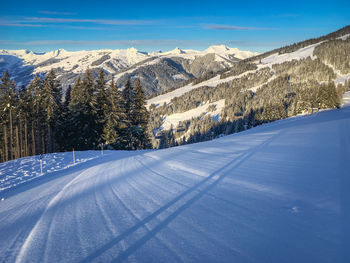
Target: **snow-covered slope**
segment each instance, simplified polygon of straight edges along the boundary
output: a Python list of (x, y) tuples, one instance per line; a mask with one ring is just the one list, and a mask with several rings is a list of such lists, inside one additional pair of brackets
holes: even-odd
[[(168, 130), (172, 127), (177, 127), (179, 122), (185, 120), (189, 120), (192, 118), (196, 118), (196, 117), (209, 115), (213, 118), (217, 120), (219, 119), (221, 110), (225, 105), (225, 101), (224, 99), (216, 102), (210, 103), (205, 103), (201, 105), (194, 109), (181, 113), (177, 113), (167, 116), (164, 117), (163, 124), (160, 128), (161, 130), (163, 129)], [(213, 107), (213, 111), (207, 110), (211, 108), (210, 107)]]
[(242, 77), (250, 73), (255, 72), (257, 71), (255, 70), (251, 71), (249, 71), (236, 76), (233, 76), (222, 79), (221, 80), (220, 75), (218, 75), (208, 80), (199, 83), (194, 85), (191, 83), (189, 84), (174, 90), (147, 100), (147, 104), (148, 108), (151, 104), (155, 104), (157, 106), (161, 106), (165, 103), (168, 104), (173, 98), (178, 97), (192, 90), (203, 87), (215, 87), (220, 84), (222, 83), (226, 83), (231, 81), (234, 79)]
[[(39, 179), (1, 191), (0, 212), (0, 262), (215, 262), (350, 262), (350, 258), (347, 247), (350, 242), (349, 216), (350, 198), (349, 187), (350, 153), (350, 107), (338, 110), (325, 111), (311, 116), (292, 118), (260, 126), (247, 131), (208, 142), (154, 151), (112, 152), (98, 158), (58, 171), (46, 174)], [(9, 162), (2, 169), (2, 173), (6, 173), (13, 163)], [(26, 169), (31, 173), (30, 167), (24, 168), (19, 162), (18, 169)]]
[(261, 63), (266, 64), (271, 67), (273, 64), (280, 64), (287, 61), (297, 60), (304, 59), (310, 56), (313, 60), (317, 57), (313, 56), (313, 52), (316, 46), (320, 45), (322, 42), (319, 43), (313, 44), (306, 47), (300, 49), (294, 52), (289, 53), (281, 54), (276, 53), (261, 60)]

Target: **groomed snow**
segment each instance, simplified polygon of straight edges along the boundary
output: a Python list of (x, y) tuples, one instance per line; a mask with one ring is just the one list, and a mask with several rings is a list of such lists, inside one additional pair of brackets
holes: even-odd
[[(350, 240), (349, 216), (350, 198), (349, 185), (350, 155), (350, 107), (337, 110), (324, 111), (311, 116), (292, 118), (260, 126), (244, 132), (207, 142), (153, 151), (116, 152), (58, 171), (46, 174), (40, 178), (0, 192), (0, 262), (215, 262), (350, 262), (348, 247)], [(18, 169), (32, 169), (18, 164)], [(3, 169), (11, 168), (11, 161)]]

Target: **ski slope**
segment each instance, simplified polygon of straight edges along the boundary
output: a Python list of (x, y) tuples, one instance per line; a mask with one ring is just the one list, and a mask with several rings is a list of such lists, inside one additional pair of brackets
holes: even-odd
[[(337, 110), (324, 111), (310, 116), (301, 116), (263, 125), (248, 131), (207, 142), (155, 151), (111, 152), (84, 162), (49, 173), (30, 181), (0, 191), (0, 256), (0, 262), (326, 262), (350, 262), (349, 245), (350, 187), (350, 106)], [(11, 167), (11, 161), (1, 168), (4, 173)], [(18, 169), (31, 169), (23, 167), (18, 162)]]

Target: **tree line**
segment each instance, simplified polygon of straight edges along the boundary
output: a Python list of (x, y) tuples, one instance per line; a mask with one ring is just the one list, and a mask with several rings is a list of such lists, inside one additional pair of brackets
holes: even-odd
[(101, 69), (95, 81), (90, 69), (87, 69), (83, 77), (78, 76), (73, 86), (69, 86), (65, 94), (52, 69), (42, 80), (38, 75), (26, 86), (17, 87), (15, 82), (10, 77), (8, 71), (3, 72), (0, 85), (0, 158), (1, 162), (28, 156), (60, 151), (77, 150), (83, 150), (96, 149), (103, 145), (109, 149), (121, 149), (128, 150), (143, 149), (151, 147), (148, 132), (148, 124), (149, 114), (145, 106), (145, 95), (139, 79), (133, 87), (128, 79), (123, 89), (119, 89), (113, 80), (107, 86), (105, 72)]

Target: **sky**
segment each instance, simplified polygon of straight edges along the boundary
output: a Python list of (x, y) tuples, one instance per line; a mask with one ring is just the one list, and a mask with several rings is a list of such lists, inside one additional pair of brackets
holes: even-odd
[(127, 0), (81, 1), (68, 0), (52, 1), (45, 0), (39, 1), (15, 1), (7, 0), (1, 4), (0, 15), (0, 49), (25, 49), (37, 52), (45, 52), (62, 48), (71, 51), (101, 49), (121, 49), (134, 47), (141, 51), (167, 51), (175, 48), (205, 50), (209, 45), (223, 44), (243, 50), (262, 52), (303, 40), (327, 34), (350, 24), (350, 0), (316, 1), (233, 1), (220, 0), (182, 1), (150, 1)]

